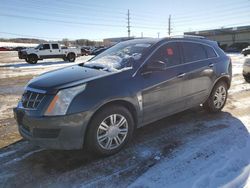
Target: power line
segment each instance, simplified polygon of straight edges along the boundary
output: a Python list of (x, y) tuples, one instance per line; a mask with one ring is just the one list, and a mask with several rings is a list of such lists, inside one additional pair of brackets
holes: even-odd
[(0, 16), (7, 17), (12, 17), (20, 19), (26, 19), (39, 21), (54, 22), (62, 23), (67, 24), (85, 25), (93, 26), (97, 26), (112, 27), (125, 27), (121, 25), (104, 24), (93, 23), (81, 22), (76, 22), (68, 21), (53, 19), (41, 18), (26, 16), (17, 15), (9, 14), (4, 14), (0, 13)]
[(62, 38), (58, 38), (54, 37), (53, 38), (49, 37), (45, 37), (30, 35), (19, 34), (15, 33), (7, 32), (0, 31), (1, 34), (5, 34), (21, 37), (27, 37), (31, 38), (44, 39), (49, 39), (53, 40), (57, 39), (61, 39)]

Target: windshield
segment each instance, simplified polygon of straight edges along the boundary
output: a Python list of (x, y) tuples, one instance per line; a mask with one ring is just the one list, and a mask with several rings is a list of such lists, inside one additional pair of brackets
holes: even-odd
[(34, 48), (36, 49), (40, 49), (42, 46), (42, 44), (40, 44), (36, 47)]
[(84, 64), (85, 67), (89, 67), (109, 71), (118, 71), (123, 69), (132, 67), (132, 62), (134, 62), (134, 60), (139, 60), (146, 49), (150, 47), (152, 43), (140, 41), (135, 41), (137, 42), (131, 41), (125, 41), (127, 42), (122, 42), (106, 50), (89, 61)]

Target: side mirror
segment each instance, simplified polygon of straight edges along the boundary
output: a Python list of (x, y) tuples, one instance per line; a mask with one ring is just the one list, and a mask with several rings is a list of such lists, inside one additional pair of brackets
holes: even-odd
[(166, 69), (166, 64), (164, 62), (160, 61), (155, 61), (153, 62), (152, 62), (148, 64), (144, 67), (142, 72), (143, 74), (148, 73), (154, 72), (165, 71)]

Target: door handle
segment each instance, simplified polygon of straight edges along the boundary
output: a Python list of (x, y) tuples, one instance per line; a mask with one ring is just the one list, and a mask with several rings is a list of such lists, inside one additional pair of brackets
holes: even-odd
[(180, 73), (182, 74), (178, 74), (177, 77), (177, 78), (181, 78), (185, 76), (187, 74), (185, 73)]
[(210, 68), (214, 67), (214, 65), (212, 62), (210, 65), (209, 63), (209, 67), (212, 67)]

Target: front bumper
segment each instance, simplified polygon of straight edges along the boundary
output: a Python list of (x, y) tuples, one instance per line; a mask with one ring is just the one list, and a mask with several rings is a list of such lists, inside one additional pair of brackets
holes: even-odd
[(84, 141), (84, 137), (86, 130), (88, 122), (88, 113), (84, 113), (86, 112), (71, 115), (48, 117), (37, 117), (29, 116), (25, 109), (19, 108), (14, 108), (14, 116), (17, 121), (19, 131), (22, 137), (30, 141), (35, 145), (50, 149), (60, 149), (65, 150), (78, 149), (82, 149)]
[(19, 59), (24, 59), (28, 58), (28, 57), (27, 53), (23, 51), (19, 51), (18, 54)]

